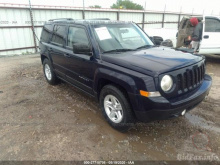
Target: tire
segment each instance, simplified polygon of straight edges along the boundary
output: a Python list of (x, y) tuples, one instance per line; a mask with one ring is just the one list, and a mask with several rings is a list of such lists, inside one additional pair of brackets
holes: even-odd
[(56, 85), (59, 81), (54, 72), (51, 64), (49, 60), (48, 59), (44, 59), (43, 64), (43, 71), (46, 79), (48, 83), (52, 85)]
[[(102, 88), (99, 99), (99, 103), (104, 117), (107, 121), (113, 128), (122, 132), (126, 132), (127, 131), (133, 126), (134, 126), (134, 121), (135, 123), (133, 112), (130, 104), (127, 97), (126, 96), (120, 89), (113, 85), (107, 85)], [(113, 103), (117, 102), (116, 103), (116, 104)]]

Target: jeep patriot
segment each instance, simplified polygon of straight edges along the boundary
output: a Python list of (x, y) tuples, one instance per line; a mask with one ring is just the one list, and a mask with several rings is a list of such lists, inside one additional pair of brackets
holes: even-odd
[(205, 73), (205, 60), (204, 56), (191, 54), (168, 48), (155, 46), (146, 33), (137, 25), (131, 22), (127, 22), (111, 21), (107, 19), (79, 20), (68, 18), (63, 19), (55, 19), (47, 21), (43, 28), (39, 44), (41, 59), (46, 80), (51, 85), (57, 84), (58, 80), (67, 82), (91, 96), (95, 97), (98, 101), (104, 117), (109, 124), (114, 128), (121, 131), (128, 130), (130, 126), (138, 120), (144, 122), (148, 122), (156, 120), (166, 119), (183, 115), (201, 102), (208, 94), (211, 88), (212, 80), (210, 76)]

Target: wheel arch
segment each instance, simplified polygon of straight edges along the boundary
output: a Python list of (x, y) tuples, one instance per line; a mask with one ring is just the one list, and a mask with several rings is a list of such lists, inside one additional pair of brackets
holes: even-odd
[(41, 62), (43, 65), (43, 61), (46, 59), (48, 59), (49, 60), (47, 56), (43, 55), (41, 55)]
[(99, 99), (100, 93), (103, 87), (109, 84), (116, 86), (119, 89), (124, 93), (132, 107), (133, 111), (138, 108), (137, 107), (136, 101), (133, 97), (137, 91), (136, 84), (133, 78), (127, 75), (120, 73), (112, 71), (105, 69), (100, 70), (96, 71), (94, 83), (94, 92), (96, 93), (97, 99), (98, 101)]
[(94, 80), (94, 90), (97, 94), (98, 97), (101, 90), (105, 85), (109, 84), (113, 84), (117, 86), (123, 90), (128, 94), (129, 93), (136, 93), (136, 86), (135, 82), (133, 78), (125, 74), (124, 74), (114, 71), (102, 68), (96, 70)]

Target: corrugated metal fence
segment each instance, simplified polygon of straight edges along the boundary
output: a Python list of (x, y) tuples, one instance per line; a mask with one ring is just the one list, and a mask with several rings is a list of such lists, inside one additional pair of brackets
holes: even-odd
[(40, 39), (41, 30), (44, 22), (50, 19), (59, 18), (89, 19), (90, 18), (110, 18), (111, 20), (132, 21), (139, 24), (146, 31), (147, 28), (170, 28), (177, 29), (179, 22), (183, 16), (188, 16), (192, 14), (186, 13), (159, 12), (155, 11), (143, 11), (129, 10), (99, 9), (85, 8), (84, 10), (81, 8), (66, 6), (49, 6), (33, 5), (32, 7), (33, 23), (31, 20), (29, 5), (21, 4), (0, 4), (0, 55), (9, 55), (18, 54), (33, 53), (37, 51), (38, 43), (38, 40), (35, 45), (34, 40), (35, 36), (33, 35), (32, 28), (32, 22), (34, 25), (36, 34)]

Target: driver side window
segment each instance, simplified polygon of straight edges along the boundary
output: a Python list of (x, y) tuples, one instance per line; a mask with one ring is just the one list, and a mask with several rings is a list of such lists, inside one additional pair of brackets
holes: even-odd
[(205, 18), (205, 32), (220, 32), (220, 21), (216, 19), (210, 18)]
[(73, 48), (73, 44), (84, 44), (89, 46), (89, 42), (85, 29), (77, 27), (69, 27), (68, 34), (68, 41), (67, 46), (71, 48)]

